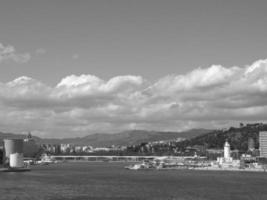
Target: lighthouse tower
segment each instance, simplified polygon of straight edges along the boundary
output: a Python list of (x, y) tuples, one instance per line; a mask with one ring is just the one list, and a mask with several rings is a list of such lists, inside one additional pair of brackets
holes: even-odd
[(230, 160), (231, 156), (230, 155), (230, 145), (227, 140), (224, 145), (224, 158), (226, 161)]
[(230, 149), (230, 145), (227, 140), (226, 140), (224, 144), (224, 157), (218, 157), (217, 160), (218, 165), (223, 168), (230, 168), (234, 167), (236, 168), (240, 167), (240, 161), (238, 160), (233, 160), (233, 158), (231, 156), (230, 151), (231, 153)]

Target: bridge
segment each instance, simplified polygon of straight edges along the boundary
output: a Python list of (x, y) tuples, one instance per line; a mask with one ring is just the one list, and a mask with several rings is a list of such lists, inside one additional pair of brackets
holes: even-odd
[(54, 160), (61, 161), (86, 161), (105, 162), (138, 162), (146, 160), (150, 160), (151, 161), (155, 159), (172, 159), (177, 160), (181, 159), (185, 160), (187, 159), (191, 160), (192, 159), (197, 159), (199, 160), (206, 159), (206, 157), (201, 157), (187, 156), (183, 157), (177, 156), (92, 156), (88, 156), (70, 155), (51, 155), (50, 158)]
[(137, 162), (145, 160), (152, 160), (159, 157), (160, 156), (82, 156), (64, 155), (54, 155), (50, 156), (50, 158), (55, 160), (62, 161), (88, 161), (103, 162), (103, 161), (110, 162), (108, 161), (115, 162)]

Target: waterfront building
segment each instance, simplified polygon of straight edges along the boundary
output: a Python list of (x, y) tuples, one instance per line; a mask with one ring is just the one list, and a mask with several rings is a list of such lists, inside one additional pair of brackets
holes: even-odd
[(214, 164), (217, 165), (222, 168), (236, 168), (240, 167), (240, 160), (234, 160), (231, 156), (230, 144), (229, 144), (227, 140), (224, 145), (224, 157), (218, 157), (217, 159), (217, 163)]
[(89, 153), (93, 152), (92, 149), (93, 151), (93, 147), (89, 146), (83, 146), (82, 148), (82, 152)]
[(76, 146), (74, 147), (75, 153), (81, 153), (82, 151), (82, 147), (80, 146)]
[(21, 139), (4, 139), (4, 144), (5, 158), (8, 158), (9, 159), (11, 154), (16, 153), (23, 154), (23, 140)]
[(71, 149), (71, 145), (69, 144), (60, 144), (60, 152), (65, 153), (70, 153)]
[(206, 149), (206, 150), (205, 154), (208, 159), (211, 160), (216, 160), (218, 156), (219, 157), (223, 155), (223, 149)]
[(239, 159), (240, 157), (240, 153), (238, 149), (235, 149), (231, 150), (231, 157), (234, 159)]
[(5, 155), (4, 153), (5, 158), (4, 160), (4, 164), (8, 164), (8, 166), (13, 167), (19, 167), (19, 168), (23, 167), (23, 140), (21, 139), (4, 139), (4, 147)]
[(253, 152), (255, 149), (255, 143), (253, 138), (251, 137), (249, 138), (248, 139), (248, 151)]
[(260, 153), (260, 157), (267, 157), (267, 131), (260, 131), (259, 134), (259, 145)]

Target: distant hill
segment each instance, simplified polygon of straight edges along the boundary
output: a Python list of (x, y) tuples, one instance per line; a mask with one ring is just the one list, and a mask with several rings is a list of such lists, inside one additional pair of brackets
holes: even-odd
[[(96, 147), (101, 147), (115, 145), (132, 145), (139, 144), (143, 142), (148, 142), (164, 140), (173, 140), (179, 138), (189, 139), (197, 136), (205, 134), (211, 132), (211, 130), (201, 129), (193, 129), (188, 131), (180, 132), (160, 132), (156, 131), (134, 130), (126, 131), (118, 133), (111, 134), (99, 133), (94, 134), (83, 137), (72, 138), (56, 139), (51, 139), (35, 137), (33, 138), (40, 144), (44, 143), (49, 144), (59, 144), (63, 143), (67, 144), (84, 145), (90, 145)], [(0, 133), (0, 140), (7, 138), (24, 138), (27, 136), (25, 135), (14, 134), (8, 133)]]
[(203, 134), (193, 138), (180, 142), (177, 144), (180, 150), (183, 151), (187, 146), (201, 145), (205, 146), (207, 148), (214, 148), (216, 149), (223, 148), (224, 143), (227, 139), (231, 146), (231, 149), (235, 149), (239, 150), (243, 152), (247, 151), (248, 147), (248, 138), (252, 138), (254, 140), (255, 144), (255, 148), (259, 148), (259, 131), (267, 131), (267, 124), (262, 124), (257, 123), (259, 124), (248, 124), (247, 126), (236, 128), (232, 127), (227, 130), (218, 130), (212, 131), (206, 134)]

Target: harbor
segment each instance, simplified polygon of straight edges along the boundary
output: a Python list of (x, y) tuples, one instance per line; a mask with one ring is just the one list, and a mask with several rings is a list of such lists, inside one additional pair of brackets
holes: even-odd
[[(254, 172), (266, 172), (267, 168), (265, 158), (263, 163), (260, 158), (250, 157), (252, 156), (245, 157), (246, 155), (241, 156), (240, 159), (232, 159), (231, 154), (230, 144), (226, 140), (224, 147), (223, 157), (217, 157), (217, 161), (209, 160), (205, 157), (201, 157), (196, 155), (191, 157), (172, 157), (174, 156), (166, 157), (156, 157), (151, 160), (144, 160), (140, 163), (131, 165), (124, 167), (127, 169), (133, 170), (152, 169), (162, 170), (163, 169), (181, 169), (196, 170), (227, 171), (231, 171)], [(261, 133), (266, 135), (266, 132)]]

